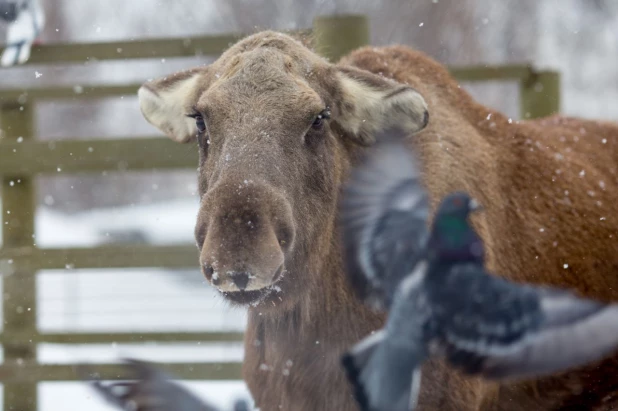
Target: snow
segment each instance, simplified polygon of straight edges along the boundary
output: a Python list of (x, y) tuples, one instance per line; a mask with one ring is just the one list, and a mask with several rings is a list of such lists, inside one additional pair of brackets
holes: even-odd
[[(113, 233), (130, 232), (140, 232), (143, 241), (153, 245), (190, 244), (195, 243), (194, 236), (195, 219), (197, 215), (199, 202), (196, 198), (190, 198), (135, 206), (101, 209), (97, 209), (83, 213), (71, 214), (71, 220), (75, 221), (77, 225), (91, 227), (94, 235), (101, 237), (99, 241), (104, 242), (108, 241), (103, 237), (110, 237)], [(45, 230), (41, 230), (41, 238), (37, 238), (40, 247), (51, 247), (46, 244), (57, 240), (53, 231), (47, 232), (51, 236), (47, 236)], [(49, 210), (43, 211), (49, 215)]]
[[(38, 329), (44, 332), (87, 332), (220, 331), (244, 331), (247, 315), (244, 310), (229, 307), (205, 281), (199, 270), (127, 269), (76, 270), (69, 267), (65, 270), (45, 270), (37, 274)], [(110, 241), (109, 233), (138, 232), (143, 241), (152, 244), (194, 244), (193, 227), (197, 210), (197, 199), (190, 198), (146, 205), (103, 209), (68, 215), (56, 212), (51, 207), (39, 207), (36, 217), (36, 241), (39, 247), (92, 247)], [(241, 342), (223, 344), (197, 342), (177, 344), (93, 344), (89, 345), (41, 344), (38, 349), (38, 358), (41, 363), (116, 362), (127, 356), (162, 362), (193, 362), (242, 361), (244, 349)], [(80, 382), (52, 382), (39, 384), (40, 402), (39, 410), (94, 411), (113, 410), (97, 397), (88, 386)], [(229, 408), (234, 400), (241, 396), (248, 398), (247, 388), (242, 381), (181, 382), (207, 401), (219, 406)]]
[[(59, 28), (50, 25), (47, 41), (97, 42), (152, 37), (178, 37), (254, 30), (254, 26), (280, 28), (308, 27), (314, 16), (349, 12), (370, 14), (372, 44), (410, 44), (449, 64), (503, 64), (530, 61), (538, 68), (558, 69), (562, 76), (562, 113), (593, 118), (617, 119), (618, 99), (615, 52), (618, 39), (618, 1), (598, 1), (605, 6), (597, 11), (588, 0), (547, 0), (536, 2), (509, 2), (509, 6), (493, 1), (462, 2), (459, 10), (447, 2), (392, 2), (319, 0), (307, 3), (300, 13), (293, 4), (264, 13), (254, 13), (246, 21), (226, 12), (227, 3), (211, 0), (199, 3), (200, 13), (186, 13), (194, 8), (194, 2), (180, 0), (171, 5), (160, 0), (144, 0), (129, 2), (123, 0), (93, 1), (58, 0)], [(39, 328), (46, 331), (233, 330), (244, 330), (245, 312), (228, 308), (197, 270), (74, 270), (67, 266), (67, 270), (45, 271), (38, 275)], [(194, 244), (193, 229), (198, 204), (195, 198), (139, 206), (102, 209), (67, 215), (55, 212), (52, 206), (64, 200), (55, 193), (46, 197), (36, 217), (37, 243), (40, 247), (90, 247), (111, 242), (127, 241), (127, 237), (150, 244)], [(140, 114), (135, 95), (96, 103), (81, 101), (41, 101), (38, 116), (39, 138), (46, 139), (73, 136), (145, 136), (153, 131)], [(210, 61), (210, 57), (189, 58), (156, 60), (156, 64), (146, 61), (101, 62), (72, 68), (31, 66), (3, 70), (0, 86), (10, 88), (67, 84), (79, 95), (87, 84), (140, 82)], [(43, 344), (38, 352), (43, 362), (67, 362), (83, 359), (107, 362), (126, 354), (162, 361), (207, 361), (229, 358), (242, 359), (242, 348), (198, 344), (173, 345), (96, 345), (85, 347)], [(42, 410), (107, 410), (83, 383), (48, 383), (40, 385)], [(516, 85), (479, 84), (469, 88), (480, 101), (517, 119), (519, 110)], [(233, 391), (246, 389), (241, 382), (190, 383), (210, 401), (227, 404)], [(55, 174), (67, 178), (60, 166)], [(75, 399), (68, 405), (65, 398), (74, 395)], [(483, 23), (473, 31), (465, 29)], [(113, 186), (117, 180), (110, 178), (108, 184)], [(570, 193), (564, 190), (566, 202)]]

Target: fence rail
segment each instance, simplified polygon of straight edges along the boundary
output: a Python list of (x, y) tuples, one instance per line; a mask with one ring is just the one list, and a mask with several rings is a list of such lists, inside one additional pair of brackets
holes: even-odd
[[(0, 367), (0, 379), (4, 384), (4, 410), (32, 411), (37, 409), (37, 383), (41, 381), (62, 381), (79, 379), (74, 365), (37, 364), (36, 345), (40, 343), (75, 344), (106, 343), (181, 342), (197, 341), (210, 342), (241, 341), (242, 332), (195, 332), (101, 333), (43, 333), (36, 329), (36, 272), (43, 269), (86, 268), (162, 267), (171, 268), (197, 268), (197, 251), (194, 245), (166, 246), (104, 246), (92, 248), (40, 249), (33, 245), (35, 203), (34, 198), (33, 177), (40, 174), (90, 173), (108, 171), (191, 169), (197, 167), (197, 153), (188, 145), (181, 145), (161, 137), (48, 141), (33, 141), (33, 102), (44, 99), (75, 99), (100, 98), (135, 94), (140, 84), (114, 84), (0, 89), (0, 118), (5, 136), (0, 141), (0, 172), (2, 205), (12, 213), (2, 212), (4, 248), (0, 248), (0, 271), (4, 273), (4, 330), (0, 337), (5, 349), (5, 361)], [(43, 45), (34, 47), (28, 65), (85, 63), (90, 64), (105, 60), (172, 58), (219, 54), (244, 35), (235, 34), (179, 39), (154, 39), (106, 43)], [(536, 71), (531, 65), (509, 65), (505, 66), (450, 67), (452, 74), (461, 81), (517, 81), (520, 87), (521, 115), (524, 119), (539, 117), (559, 111), (560, 98), (559, 73), (548, 71)], [(350, 51), (369, 42), (368, 20), (362, 16), (317, 17), (311, 30), (296, 31), (300, 36), (312, 35), (317, 52), (333, 60)], [(240, 379), (240, 364), (235, 363), (166, 364), (166, 369), (185, 379)], [(105, 379), (129, 378), (117, 364), (97, 364), (96, 368)], [(26, 312), (18, 307), (30, 307)]]
[(146, 137), (148, 138), (79, 140), (45, 141), (25, 140), (0, 141), (0, 175), (7, 175), (66, 174), (66, 173), (165, 169), (197, 168), (198, 154), (191, 146), (175, 143), (166, 138), (158, 137)]
[[(34, 362), (5, 362), (0, 369), (0, 380), (13, 382), (10, 384), (23, 384), (29, 387), (34, 386), (36, 389), (36, 383), (40, 381), (71, 381), (77, 379), (77, 365), (69, 364), (42, 364)], [(221, 363), (171, 363), (163, 365), (163, 368), (183, 379), (194, 380), (206, 380), (210, 379), (223, 380), (238, 380), (242, 366), (237, 362), (223, 362)], [(107, 380), (123, 380), (133, 378), (120, 364), (97, 364), (92, 367), (96, 370), (98, 377)], [(37, 408), (20, 408), (19, 410), (35, 410)], [(11, 394), (5, 389), (5, 397)], [(19, 398), (29, 402), (29, 398)]]
[[(245, 34), (224, 34), (220, 35), (201, 36), (186, 38), (159, 38), (109, 42), (36, 45), (32, 46), (32, 54), (30, 58), (24, 65), (34, 65), (66, 63), (95, 63), (100, 61), (160, 58), (174, 58), (203, 56), (215, 56), (221, 54), (230, 46), (247, 35)], [(295, 30), (287, 32), (300, 36), (310, 36), (313, 30)]]
[(68, 265), (73, 269), (102, 268), (175, 268), (179, 269), (190, 268), (197, 268), (198, 253), (195, 245), (150, 246), (146, 245), (125, 245), (119, 246), (108, 245), (90, 248), (68, 248), (60, 249), (29, 247), (22, 247), (0, 248), (0, 260), (3, 260), (1, 267), (5, 270), (4, 273), (10, 275), (20, 269), (25, 268), (36, 270), (51, 269), (65, 269)]
[(65, 344), (74, 344), (139, 343), (150, 342), (167, 343), (190, 342), (198, 341), (202, 343), (235, 342), (242, 341), (243, 333), (239, 332), (220, 332), (209, 331), (205, 332), (143, 332), (137, 333), (117, 332), (64, 333), (39, 333), (35, 335), (24, 333), (19, 334), (15, 333), (10, 335), (0, 334), (0, 342), (5, 343), (23, 343), (27, 344), (36, 343)]

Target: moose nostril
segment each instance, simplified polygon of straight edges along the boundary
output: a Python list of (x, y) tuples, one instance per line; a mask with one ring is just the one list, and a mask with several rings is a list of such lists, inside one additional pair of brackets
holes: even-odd
[(232, 280), (237, 287), (241, 290), (245, 290), (249, 281), (249, 276), (247, 273), (243, 272), (235, 272), (237, 273), (232, 273), (231, 276)]
[(211, 265), (205, 264), (204, 263), (203, 268), (204, 274), (209, 278), (213, 275), (214, 271), (214, 269)]

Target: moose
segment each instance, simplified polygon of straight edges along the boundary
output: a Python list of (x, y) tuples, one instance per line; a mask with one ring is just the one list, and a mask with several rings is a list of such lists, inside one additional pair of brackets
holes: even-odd
[[(248, 307), (243, 376), (260, 410), (355, 410), (355, 403), (339, 361), (342, 353), (362, 338), (384, 326), (384, 316), (367, 308), (355, 297), (345, 279), (337, 217), (341, 186), (364, 150), (385, 129), (398, 128), (406, 135), (406, 144), (422, 161), (423, 181), (429, 192), (432, 211), (441, 197), (456, 190), (467, 191), (487, 208), (471, 221), (485, 243), (487, 268), (513, 281), (570, 288), (585, 297), (606, 301), (618, 300), (618, 175), (618, 124), (558, 116), (517, 122), (472, 100), (443, 66), (422, 53), (403, 46), (361, 47), (334, 64), (315, 54), (306, 42), (275, 31), (261, 31), (238, 41), (213, 63), (145, 82), (138, 92), (140, 108), (146, 120), (176, 142), (194, 144), (200, 155), (198, 176), (200, 204), (195, 231), (201, 269), (208, 281), (231, 303)], [(494, 383), (460, 374), (434, 359), (424, 365), (418, 410), (519, 410), (610, 409), (618, 404), (618, 354), (595, 364), (523, 383)]]

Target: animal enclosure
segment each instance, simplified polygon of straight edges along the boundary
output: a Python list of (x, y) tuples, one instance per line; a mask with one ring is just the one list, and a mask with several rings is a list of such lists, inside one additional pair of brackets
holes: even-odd
[[(4, 410), (37, 410), (37, 383), (44, 381), (65, 381), (78, 380), (73, 364), (40, 364), (37, 360), (37, 343), (83, 344), (104, 343), (191, 342), (222, 342), (242, 340), (242, 333), (224, 332), (78, 333), (44, 333), (37, 330), (36, 287), (35, 277), (38, 270), (74, 268), (134, 268), (151, 267), (175, 269), (196, 268), (198, 263), (195, 245), (173, 246), (155, 246), (131, 245), (60, 249), (38, 248), (33, 242), (36, 209), (33, 179), (38, 175), (55, 173), (60, 169), (65, 173), (119, 171), (194, 169), (197, 165), (197, 152), (187, 156), (187, 148), (160, 136), (135, 139), (65, 140), (52, 143), (34, 140), (36, 134), (33, 118), (34, 106), (38, 101), (66, 99), (95, 99), (135, 94), (141, 83), (109, 86), (59, 87), (0, 90), (0, 167), (2, 211), (2, 247), (0, 251), (0, 271), (3, 275), (4, 293), (3, 303), (4, 327), (0, 337), (4, 350), (4, 361), (0, 368), (0, 380), (4, 385)], [(187, 57), (199, 55), (218, 55), (244, 35), (238, 34), (216, 36), (89, 44), (44, 45), (34, 47), (28, 64), (97, 63), (95, 61)], [(516, 81), (520, 86), (520, 118), (537, 118), (558, 112), (560, 107), (559, 72), (539, 71), (528, 65), (505, 66), (452, 67), (451, 72), (462, 82), (489, 81)], [(334, 61), (348, 52), (368, 43), (369, 25), (364, 16), (317, 17), (312, 28), (299, 34), (314, 36), (315, 50)], [(195, 363), (176, 363), (167, 365), (167, 369), (183, 379), (200, 380), (240, 379), (240, 362), (200, 363), (197, 358)], [(103, 379), (126, 379), (121, 366), (114, 364), (97, 365)]]

